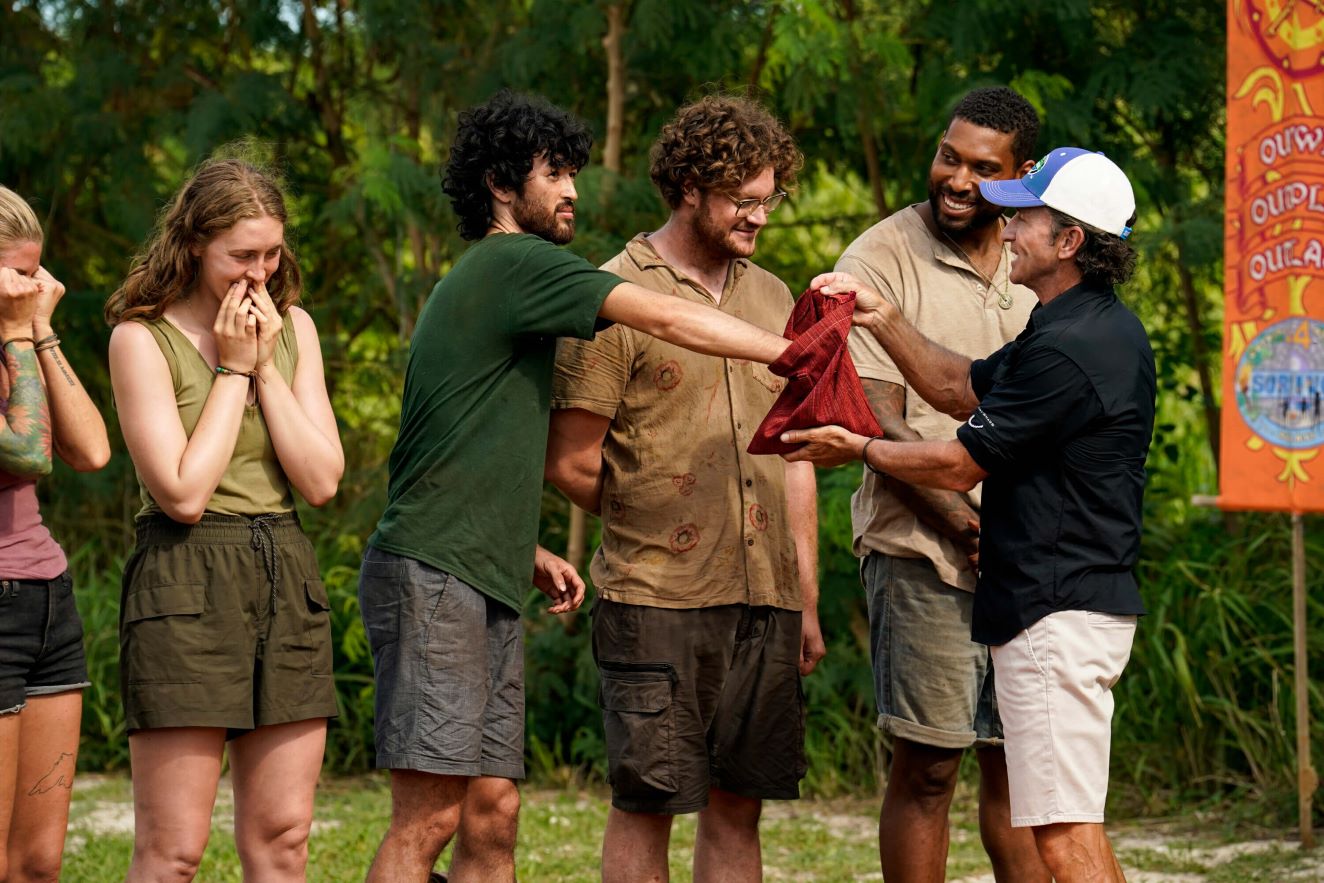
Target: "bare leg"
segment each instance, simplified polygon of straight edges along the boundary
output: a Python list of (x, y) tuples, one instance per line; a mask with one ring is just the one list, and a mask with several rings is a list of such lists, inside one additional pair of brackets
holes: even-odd
[(34, 883), (59, 879), (77, 756), (82, 702), (81, 689), (56, 694), (30, 697), (24, 710), (18, 714), (19, 730), (16, 787), (12, 790), (14, 811), (8, 834), (8, 877), (0, 877), (12, 883)]
[(673, 816), (669, 815), (630, 813), (611, 807), (609, 814), (603, 843), (602, 866), (602, 883), (665, 883), (669, 878), (667, 856)]
[(260, 727), (234, 740), (229, 749), (235, 801), (235, 841), (246, 881), (304, 881), (308, 855), (307, 846), (313, 816), (314, 796), (323, 757), (327, 720), (322, 718)]
[(448, 876), (450, 883), (513, 883), (515, 877), (514, 852), (516, 841), (520, 796), (514, 780), (496, 777), (478, 777), (471, 780), (462, 805), (457, 841)]
[(455, 834), (460, 822), (460, 809), (471, 779), (467, 777), (440, 775), (408, 770), (393, 770), (391, 774), (392, 812), (390, 824), (367, 875), (367, 883), (425, 883), (439, 855)]
[(980, 768), (979, 820), (982, 842), (992, 864), (996, 880), (1000, 883), (1051, 883), (1051, 874), (1038, 853), (1032, 828), (1011, 828), (1005, 752), (1000, 748), (981, 748), (976, 753)]
[(956, 784), (962, 750), (932, 747), (897, 737), (879, 822), (879, 849), (882, 872), (887, 883), (942, 883), (945, 878), (949, 839), (949, 811)]
[(1125, 883), (1125, 878), (1101, 823), (1060, 823), (1032, 828), (1039, 851), (1057, 883)]
[(710, 790), (709, 804), (699, 815), (694, 856), (694, 883), (756, 883), (762, 879), (761, 851), (758, 827), (762, 804), (761, 800), (739, 796), (716, 788)]
[(164, 881), (190, 881), (195, 877), (208, 839), (224, 747), (225, 730), (218, 728), (164, 728), (137, 731), (129, 736), (135, 816), (135, 838), (133, 856), (125, 883), (160, 883)]
[(0, 716), (0, 880), (8, 880), (8, 859), (6, 846), (14, 808), (18, 762), (18, 752), (20, 725), (19, 716), (22, 712), (10, 712)]

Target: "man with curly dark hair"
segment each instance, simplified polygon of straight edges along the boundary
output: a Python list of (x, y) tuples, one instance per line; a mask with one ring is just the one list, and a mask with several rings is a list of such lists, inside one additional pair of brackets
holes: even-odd
[[(805, 769), (802, 677), (825, 654), (817, 617), (816, 498), (813, 467), (749, 454), (745, 448), (785, 382), (757, 363), (696, 354), (619, 324), (586, 341), (565, 339), (559, 344), (546, 475), (576, 503), (603, 516), (602, 543), (591, 565), (597, 594), (592, 625), (594, 654), (599, 670), (612, 802), (603, 844), (603, 881), (665, 880), (673, 816), (698, 811), (694, 879), (761, 880), (759, 820), (763, 799), (795, 799)], [(750, 261), (760, 232), (802, 166), (801, 154), (781, 124), (756, 101), (712, 95), (679, 109), (652, 148), (652, 177), (671, 212), (657, 232), (637, 235), (604, 269), (665, 294), (674, 306), (705, 305), (776, 332), (784, 327), (794, 304), (788, 286)]]
[(700, 304), (680, 303), (593, 267), (557, 245), (574, 237), (576, 174), (587, 160), (591, 138), (582, 121), (540, 99), (504, 91), (461, 116), (444, 180), (466, 239), (477, 239), (436, 287), (417, 321), (406, 374), (399, 435), (391, 454), (387, 507), (364, 553), (359, 590), (361, 611), (374, 659), (376, 764), (392, 770), (392, 820), (369, 874), (370, 881), (424, 880), (441, 850), (459, 832), (450, 874), (455, 881), (511, 882), (519, 799), (514, 780), (522, 777), (524, 709), (521, 611), (531, 582), (552, 599), (552, 614), (578, 608), (585, 584), (566, 562), (536, 545), (556, 338), (591, 338), (602, 318), (704, 353), (767, 363), (782, 353), (787, 343), (776, 334)]
[[(981, 771), (980, 822), (982, 838), (999, 880), (1047, 881), (1028, 832), (1014, 832), (1008, 823), (1005, 761), (988, 648), (970, 640), (969, 619), (973, 604), (980, 519), (980, 488), (964, 493), (913, 485), (864, 470), (852, 507), (854, 541), (869, 609), (878, 724), (890, 739), (891, 764), (880, 814), (879, 859), (887, 881), (941, 881), (945, 875), (950, 809), (963, 753), (973, 746)], [(928, 200), (898, 211), (861, 234), (844, 252), (836, 269), (854, 274), (895, 304), (922, 332), (947, 347), (972, 357), (986, 354), (1014, 337), (1024, 326), (1034, 300), (1033, 292), (1010, 281), (1011, 255), (1002, 241), (1003, 211), (980, 196), (987, 181), (1019, 177), (1029, 169), (1039, 128), (1037, 112), (1022, 96), (1005, 86), (973, 89), (958, 101), (940, 138), (928, 172)], [(927, 405), (872, 336), (857, 328), (851, 333), (850, 350), (869, 402), (887, 439), (954, 438), (959, 422)]]
[(981, 196), (992, 204), (1018, 210), (1002, 232), (1014, 257), (1009, 280), (1032, 290), (1038, 302), (1023, 332), (988, 357), (972, 360), (925, 337), (899, 308), (847, 273), (828, 274), (813, 281), (828, 291), (855, 290), (858, 307), (872, 317), (861, 325), (888, 354), (907, 383), (936, 410), (965, 421), (952, 439), (867, 439), (834, 426), (784, 434), (785, 441), (809, 443), (788, 458), (832, 465), (858, 458), (886, 480), (964, 492), (984, 482), (978, 579), (969, 621), (971, 639), (990, 648), (1003, 727), (1010, 824), (1019, 832), (1029, 831), (1042, 861), (1058, 883), (1124, 883), (1103, 826), (1108, 782), (1113, 687), (1127, 664), (1142, 605), (1134, 571), (1140, 544), (1145, 464), (1155, 421), (1155, 360), (1144, 327), (1113, 291), (1135, 268), (1127, 240), (1134, 222), (1135, 198), (1128, 177), (1104, 155), (1068, 146), (1053, 150), (1020, 179), (982, 181)]

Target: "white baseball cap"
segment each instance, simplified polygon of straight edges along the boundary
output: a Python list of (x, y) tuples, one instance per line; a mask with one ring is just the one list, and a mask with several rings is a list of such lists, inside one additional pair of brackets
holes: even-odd
[(1097, 231), (1127, 238), (1133, 229), (1127, 224), (1136, 211), (1132, 185), (1120, 168), (1103, 154), (1075, 147), (1059, 147), (1038, 161), (1023, 178), (982, 182), (979, 191), (985, 200), (996, 205), (1014, 208), (1048, 206)]

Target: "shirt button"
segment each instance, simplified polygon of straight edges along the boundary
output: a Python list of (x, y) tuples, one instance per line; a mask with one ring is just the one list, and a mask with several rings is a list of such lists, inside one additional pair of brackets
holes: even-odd
[(752, 537), (747, 539), (747, 545), (749, 546), (753, 546), (754, 544), (754, 540)]
[(975, 287), (976, 291), (982, 293), (986, 290), (982, 284), (976, 284)]
[(752, 487), (752, 479), (746, 479), (745, 482), (745, 486), (748, 487)]
[(735, 425), (737, 429), (741, 428), (741, 424), (740, 422), (736, 422)]

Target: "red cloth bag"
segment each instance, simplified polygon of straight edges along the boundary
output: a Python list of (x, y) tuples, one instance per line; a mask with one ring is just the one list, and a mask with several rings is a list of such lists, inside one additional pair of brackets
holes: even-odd
[(780, 442), (780, 434), (786, 430), (838, 425), (852, 432), (867, 436), (881, 436), (882, 432), (869, 406), (847, 347), (847, 342), (856, 297), (854, 292), (826, 294), (810, 289), (798, 299), (783, 335), (794, 342), (769, 368), (772, 373), (787, 378), (787, 384), (760, 425), (747, 449), (750, 454), (784, 454), (804, 445)]

